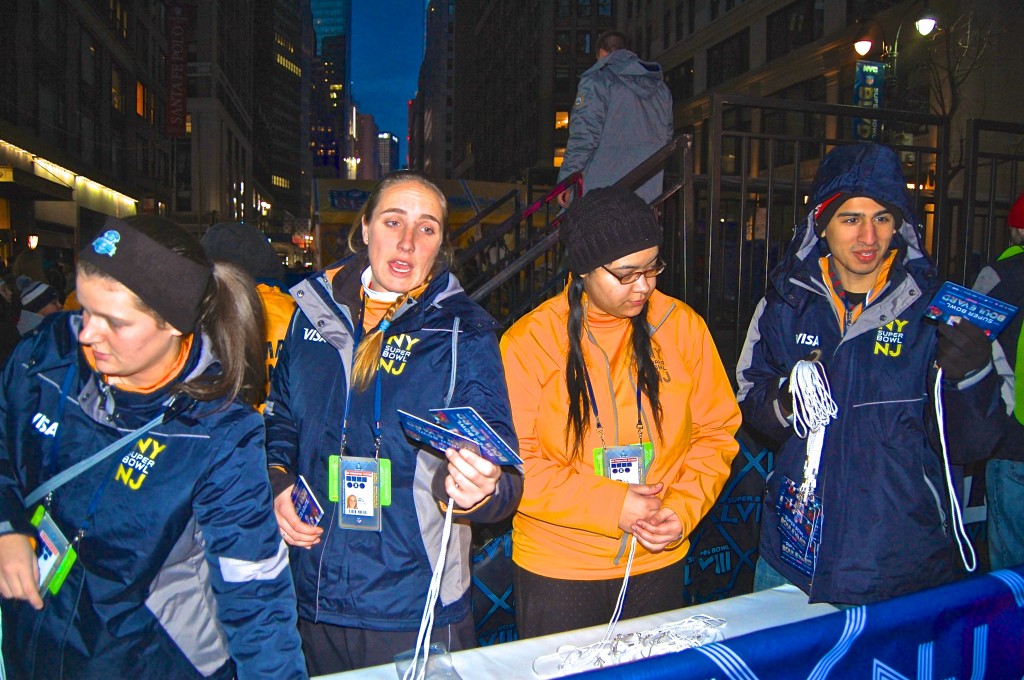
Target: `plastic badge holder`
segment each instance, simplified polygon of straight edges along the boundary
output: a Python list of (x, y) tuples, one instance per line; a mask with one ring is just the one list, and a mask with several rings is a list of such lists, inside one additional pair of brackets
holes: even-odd
[[(454, 667), (451, 656), (443, 642), (435, 642), (430, 645), (425, 678), (430, 679), (442, 679), (463, 680)], [(415, 651), (411, 649), (395, 655), (394, 660), (398, 679), (402, 679), (412, 662)], [(422, 650), (418, 659), (418, 665), (423, 666)]]

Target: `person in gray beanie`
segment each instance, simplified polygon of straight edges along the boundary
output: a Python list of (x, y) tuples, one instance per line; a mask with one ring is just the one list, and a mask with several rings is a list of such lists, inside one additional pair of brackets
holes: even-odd
[(202, 237), (201, 242), (204, 250), (211, 260), (227, 261), (240, 267), (256, 281), (278, 284), (283, 280), (283, 269), (280, 259), (264, 233), (255, 226), (250, 224), (222, 222), (211, 226)]
[(19, 333), (24, 336), (38, 326), (46, 316), (62, 309), (61, 302), (57, 291), (48, 284), (33, 280), (25, 275), (18, 277), (17, 284), (20, 291), (21, 311), (17, 326)]
[(738, 445), (734, 435), (740, 424), (739, 409), (728, 378), (704, 320), (687, 305), (655, 290), (656, 279), (666, 266), (660, 255), (663, 232), (652, 209), (637, 195), (620, 187), (597, 188), (571, 203), (560, 230), (571, 276), (564, 292), (546, 301), (511, 327), (502, 337), (501, 350), (527, 484), (513, 524), (513, 584), (516, 594), (516, 619), (520, 638), (533, 637), (607, 622), (613, 614), (624, 577), (631, 573), (622, 618), (630, 618), (683, 607), (683, 566), (691, 532), (712, 506), (728, 478)]

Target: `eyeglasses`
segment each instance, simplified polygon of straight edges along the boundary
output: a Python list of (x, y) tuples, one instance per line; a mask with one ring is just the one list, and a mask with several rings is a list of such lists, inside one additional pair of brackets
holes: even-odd
[(642, 276), (649, 279), (657, 276), (665, 270), (667, 263), (659, 258), (654, 265), (654, 266), (646, 270), (636, 271), (621, 275), (615, 273), (602, 264), (600, 267), (618, 280), (621, 284), (626, 285), (634, 283)]

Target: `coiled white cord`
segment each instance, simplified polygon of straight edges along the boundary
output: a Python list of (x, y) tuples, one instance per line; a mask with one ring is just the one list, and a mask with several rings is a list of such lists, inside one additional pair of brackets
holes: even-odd
[(794, 432), (801, 438), (807, 439), (804, 472), (801, 487), (801, 498), (805, 501), (815, 490), (826, 426), (838, 413), (838, 408), (830, 393), (830, 387), (824, 367), (816, 358), (821, 354), (816, 350), (811, 360), (801, 360), (796, 363), (791, 371), (788, 387), (793, 397)]
[[(933, 397), (935, 411), (943, 458), (943, 468), (947, 486), (947, 490), (951, 511), (951, 528), (964, 566), (968, 572), (974, 572), (977, 566), (977, 558), (963, 523), (960, 505), (954, 491), (945, 433), (941, 385), (943, 373), (942, 367), (937, 367)], [(969, 562), (965, 551), (965, 545), (970, 557)]]

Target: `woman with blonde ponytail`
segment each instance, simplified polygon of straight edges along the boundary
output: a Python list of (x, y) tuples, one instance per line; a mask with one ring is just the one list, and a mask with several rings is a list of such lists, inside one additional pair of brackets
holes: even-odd
[[(433, 639), (454, 650), (475, 646), (469, 587), (469, 521), (496, 522), (513, 514), (522, 491), (522, 478), (467, 450), (450, 449), (443, 455), (421, 449), (403, 434), (398, 409), (429, 419), (430, 409), (471, 405), (514, 447), (516, 442), (496, 336), (497, 323), (468, 297), (447, 267), (447, 205), (443, 193), (423, 176), (405, 170), (387, 176), (374, 188), (350, 233), (349, 244), (357, 252), (291, 289), (298, 306), (277, 364), (266, 409), (270, 474), (280, 532), (292, 550), (292, 567), (299, 605), (299, 629), (310, 674), (319, 675), (391, 662), (395, 654), (414, 647), (441, 539), (449, 497), (455, 514), (435, 616)], [(342, 468), (359, 460), (390, 469), (390, 483), (371, 490), (330, 488), (332, 456)], [(318, 526), (302, 522), (290, 496), (300, 475), (324, 508)], [(369, 516), (376, 520), (369, 530), (360, 530), (360, 521)]]

